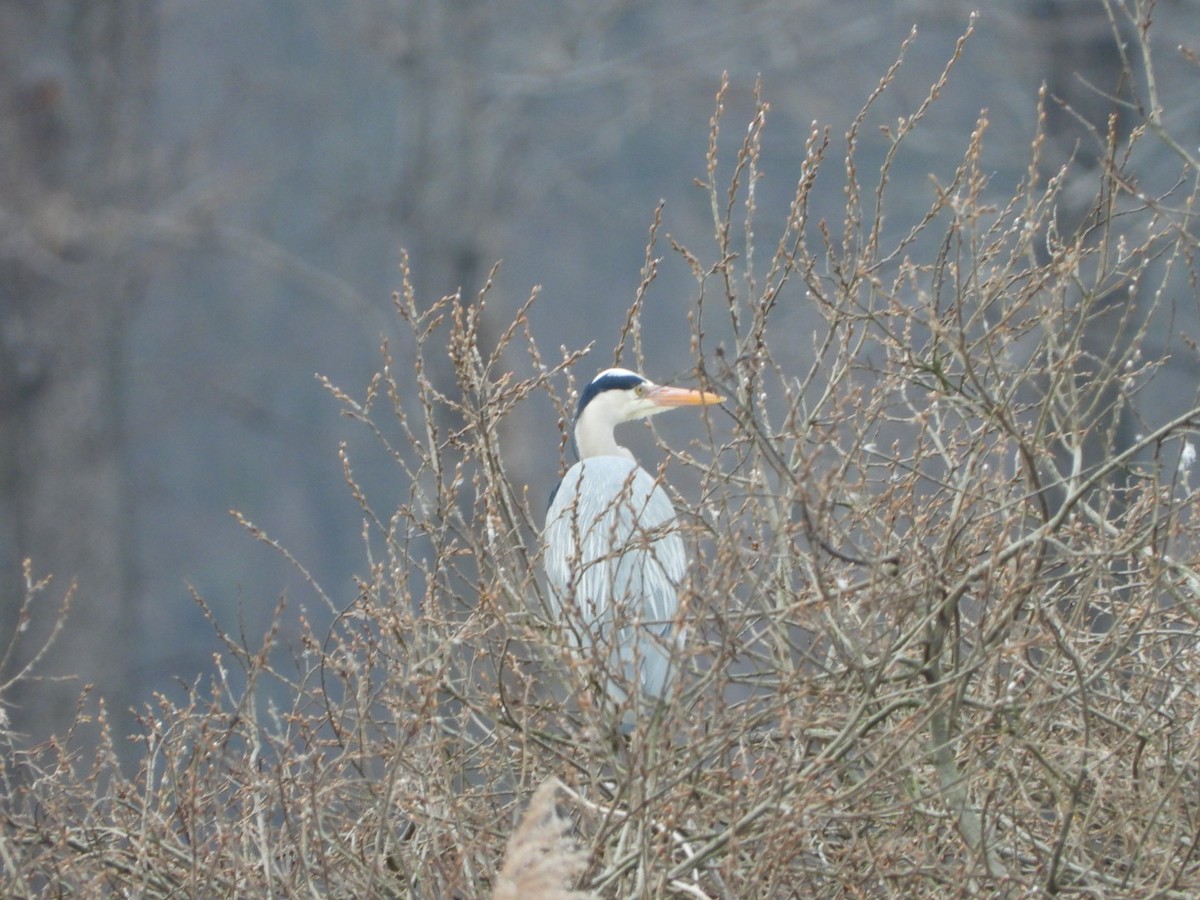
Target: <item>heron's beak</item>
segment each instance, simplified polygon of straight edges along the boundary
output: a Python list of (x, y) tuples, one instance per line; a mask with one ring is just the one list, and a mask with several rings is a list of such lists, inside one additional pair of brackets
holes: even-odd
[(669, 386), (655, 386), (645, 393), (644, 398), (656, 407), (663, 409), (685, 406), (701, 406), (721, 403), (725, 398), (717, 394), (709, 392)]

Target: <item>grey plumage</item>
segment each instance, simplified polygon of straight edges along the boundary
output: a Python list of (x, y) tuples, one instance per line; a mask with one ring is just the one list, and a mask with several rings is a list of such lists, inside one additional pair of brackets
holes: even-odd
[[(672, 528), (675, 513), (664, 489), (630, 459), (602, 455), (577, 462), (565, 475), (547, 515), (545, 565), (555, 611), (568, 625), (581, 649), (601, 648), (599, 656), (629, 686), (637, 685), (648, 696), (663, 697), (683, 634), (674, 634), (678, 587), (687, 572), (683, 540)], [(622, 695), (619, 685), (608, 685), (611, 694)]]
[[(686, 630), (679, 620), (677, 591), (685, 576), (687, 564), (684, 543), (675, 526), (675, 512), (664, 488), (637, 464), (629, 450), (615, 442), (615, 425), (680, 406), (713, 404), (722, 398), (710, 393), (658, 385), (626, 369), (610, 369), (600, 373), (582, 392), (573, 433), (581, 460), (569, 469), (552, 496), (543, 537), (551, 614), (560, 621), (571, 644), (590, 667), (590, 675), (608, 698), (622, 704), (633, 694), (659, 699), (665, 697), (678, 666)], [(626, 724), (636, 711), (636, 704), (626, 711)]]

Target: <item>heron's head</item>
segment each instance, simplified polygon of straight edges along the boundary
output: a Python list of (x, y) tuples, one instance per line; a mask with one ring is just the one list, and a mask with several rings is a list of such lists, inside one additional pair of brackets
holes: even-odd
[(675, 407), (708, 405), (721, 402), (722, 396), (708, 392), (655, 384), (643, 376), (623, 368), (610, 368), (599, 373), (582, 392), (576, 414), (575, 437), (580, 458), (604, 455), (632, 456), (628, 450), (616, 444), (613, 431), (617, 424), (647, 417)]

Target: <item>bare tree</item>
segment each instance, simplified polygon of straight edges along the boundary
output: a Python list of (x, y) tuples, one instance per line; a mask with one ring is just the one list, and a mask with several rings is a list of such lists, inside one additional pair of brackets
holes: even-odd
[[(0, 9), (0, 106), (6, 126), (0, 139), (0, 296), (0, 394), (2, 483), (4, 625), (7, 633), (30, 626), (29, 647), (54, 615), (34, 615), (34, 623), (14, 618), (20, 606), (22, 559), (33, 558), (38, 571), (54, 571), (67, 583), (78, 580), (72, 628), (61, 634), (39, 671), (50, 680), (23, 681), (10, 695), (16, 727), (44, 736), (69, 726), (82, 684), (101, 681), (119, 715), (128, 705), (126, 660), (138, 637), (129, 598), (132, 581), (129, 550), (121, 401), (123, 327), (141, 289), (135, 236), (120, 223), (147, 200), (149, 181), (145, 117), (156, 61), (155, 5), (137, 0), (107, 0), (98, 3), (4, 4)], [(77, 676), (77, 681), (57, 682), (53, 676)]]

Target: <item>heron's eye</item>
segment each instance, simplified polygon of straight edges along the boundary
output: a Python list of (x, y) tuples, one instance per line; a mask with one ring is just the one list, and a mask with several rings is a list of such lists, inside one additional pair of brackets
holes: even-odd
[(634, 391), (635, 395), (639, 397), (643, 396), (645, 392), (645, 388), (644, 384), (639, 384), (635, 386)]

